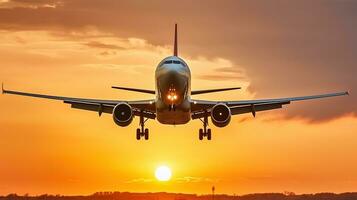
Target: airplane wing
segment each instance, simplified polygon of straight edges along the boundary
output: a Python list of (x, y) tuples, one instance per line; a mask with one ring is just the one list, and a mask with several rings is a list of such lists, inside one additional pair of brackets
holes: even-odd
[(241, 89), (241, 87), (233, 87), (231, 88), (223, 88), (215, 89), (201, 90), (197, 90), (191, 91), (191, 95), (195, 95), (209, 93), (218, 92), (232, 90)]
[(275, 109), (282, 108), (283, 105), (289, 104), (294, 101), (298, 101), (315, 99), (333, 97), (337, 96), (348, 95), (348, 92), (337, 92), (339, 93), (334, 93), (315, 95), (284, 98), (269, 99), (251, 100), (229, 101), (214, 101), (196, 100), (192, 100), (191, 104), (193, 113), (192, 118), (194, 119), (201, 118), (204, 112), (208, 111), (215, 105), (219, 103), (226, 104), (231, 110), (231, 115), (236, 115), (246, 113), (252, 113), (254, 117), (256, 112)]
[(150, 94), (155, 94), (155, 91), (153, 90), (142, 89), (134, 88), (122, 87), (116, 86), (112, 86), (113, 89), (117, 89), (131, 91)]
[(72, 108), (98, 112), (100, 116), (103, 113), (109, 113), (111, 114), (115, 106), (119, 103), (124, 102), (129, 104), (133, 109), (135, 115), (140, 115), (140, 111), (144, 111), (144, 116), (148, 118), (155, 119), (156, 115), (155, 114), (155, 101), (154, 99), (134, 101), (116, 100), (89, 99), (85, 98), (80, 98), (60, 96), (49, 95), (45, 94), (29, 93), (20, 91), (6, 90), (2, 86), (2, 93), (7, 94), (18, 95), (31, 97), (42, 98), (55, 100), (59, 100), (71, 105), (71, 109)]

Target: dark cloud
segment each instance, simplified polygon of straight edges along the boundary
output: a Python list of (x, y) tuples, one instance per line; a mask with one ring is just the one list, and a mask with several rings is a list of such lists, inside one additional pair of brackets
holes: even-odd
[(85, 43), (86, 46), (94, 48), (107, 49), (122, 49), (124, 48), (117, 45), (110, 44), (106, 44), (101, 42), (96, 41), (93, 41)]
[[(63, 0), (60, 7), (40, 7), (36, 9), (21, 7), (4, 8), (0, 9), (0, 29), (27, 30), (48, 30), (66, 32), (79, 31), (89, 26), (95, 27), (104, 32), (110, 32), (121, 37), (137, 37), (147, 39), (150, 43), (167, 45), (172, 43), (172, 27), (174, 22), (179, 22), (179, 38), (181, 55), (216, 57), (224, 57), (234, 62), (234, 66), (242, 66), (252, 82), (250, 89), (260, 98), (271, 97), (291, 96), (349, 90), (352, 94), (348, 97), (292, 104), (286, 112), (290, 118), (299, 116), (315, 120), (325, 120), (357, 112), (357, 96), (353, 94), (357, 89), (357, 65), (357, 1), (325, 0), (294, 0), (290, 1), (274, 0), (267, 1), (251, 0), (225, 0), (219, 1), (209, 0), (204, 3), (186, 0), (180, 1), (166, 1), (160, 0), (145, 2), (137, 0), (125, 1), (117, 1), (103, 0), (99, 1), (87, 0), (67, 1)], [(43, 5), (47, 3), (52, 5), (55, 1), (31, 1)], [(205, 78), (219, 80), (226, 77), (222, 76)], [(30, 1), (17, 1), (28, 5)], [(231, 79), (232, 75), (225, 78)]]

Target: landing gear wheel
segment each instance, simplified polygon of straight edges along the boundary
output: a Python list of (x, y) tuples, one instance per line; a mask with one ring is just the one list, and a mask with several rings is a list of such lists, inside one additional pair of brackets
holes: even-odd
[(211, 129), (208, 129), (207, 132), (206, 137), (207, 135), (207, 140), (211, 140)]
[(140, 128), (137, 129), (136, 134), (136, 139), (139, 140), (142, 138), (140, 137), (144, 137), (145, 140), (148, 140), (149, 138), (149, 129), (144, 126), (146, 121), (149, 119), (147, 117), (145, 120), (144, 115), (143, 111), (142, 110), (140, 116), (140, 120), (139, 124)]
[(146, 127), (144, 134), (145, 141), (146, 140), (150, 139), (149, 138), (149, 131)]
[(139, 140), (140, 140), (141, 136), (141, 132), (139, 128), (136, 130), (136, 139)]
[(203, 140), (204, 137), (207, 137), (207, 140), (211, 140), (212, 136), (211, 131), (211, 129), (207, 129), (208, 125), (208, 113), (206, 110), (202, 120), (200, 117), (200, 119), (203, 123), (203, 128), (199, 129), (199, 139), (202, 140)]
[(199, 129), (199, 140), (203, 140), (204, 134), (203, 133), (203, 129)]

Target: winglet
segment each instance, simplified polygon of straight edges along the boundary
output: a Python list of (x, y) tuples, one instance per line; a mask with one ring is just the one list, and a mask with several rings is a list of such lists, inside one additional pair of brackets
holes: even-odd
[(175, 25), (175, 29), (174, 44), (174, 56), (178, 56), (178, 51), (177, 36), (177, 22)]
[(5, 92), (4, 89), (4, 85), (2, 81), (2, 94), (6, 93)]

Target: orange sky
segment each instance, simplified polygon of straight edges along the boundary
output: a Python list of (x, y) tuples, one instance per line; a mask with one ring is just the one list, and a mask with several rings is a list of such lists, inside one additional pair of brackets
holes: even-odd
[[(6, 95), (0, 96), (0, 194), (17, 193), (43, 194), (89, 194), (99, 191), (160, 191), (194, 193), (209, 193), (212, 185), (216, 186), (217, 193), (241, 194), (257, 192), (276, 192), (291, 191), (302, 193), (355, 191), (357, 183), (357, 159), (355, 155), (357, 143), (357, 123), (352, 96), (318, 101), (318, 103), (302, 102), (291, 104), (280, 110), (258, 114), (256, 119), (249, 114), (234, 117), (227, 128), (213, 128), (213, 141), (198, 141), (199, 120), (183, 126), (165, 126), (151, 120), (147, 124), (151, 134), (149, 141), (135, 141), (135, 131), (139, 122), (136, 118), (128, 128), (117, 127), (110, 116), (106, 114), (99, 118), (97, 113), (70, 109), (68, 105), (53, 101)], [(131, 19), (117, 26), (116, 19), (121, 20), (121, 14), (113, 13), (112, 6), (120, 10), (121, 7), (109, 1), (83, 3), (45, 1), (0, 1), (0, 81), (4, 82), (6, 88), (42, 93), (71, 96), (111, 99), (146, 99), (152, 96), (110, 89), (110, 85), (116, 85), (154, 89), (154, 69), (164, 56), (172, 55), (173, 22), (179, 21), (179, 45), (180, 54), (190, 66), (193, 78), (192, 89), (241, 86), (243, 90), (199, 96), (206, 99), (241, 99), (298, 95), (306, 95), (323, 92), (354, 89), (347, 57), (343, 67), (329, 67), (331, 57), (325, 54), (316, 63), (308, 51), (302, 60), (297, 52), (283, 48), (282, 40), (264, 54), (258, 43), (250, 43), (249, 38), (260, 40), (274, 40), (266, 37), (279, 33), (281, 23), (267, 28), (258, 14), (239, 23), (247, 29), (239, 33), (248, 40), (239, 42), (239, 53), (234, 59), (228, 36), (217, 30), (204, 23), (182, 17), (159, 20), (160, 16), (151, 5), (136, 5), (139, 10), (124, 11)], [(154, 169), (161, 164), (171, 166), (174, 178), (168, 183), (158, 183), (154, 177)], [(141, 19), (146, 17), (156, 20), (150, 28), (137, 29), (135, 22), (148, 26)], [(264, 8), (254, 8), (247, 4), (242, 11), (243, 17), (251, 8), (253, 15)], [(351, 33), (337, 20), (344, 36)], [(323, 13), (331, 14), (328, 5), (321, 5)], [(188, 13), (194, 13), (199, 5), (193, 5)], [(219, 9), (228, 9), (229, 5), (222, 4)], [(229, 30), (229, 21), (221, 24)], [(161, 27), (157, 34), (153, 34), (155, 27)], [(209, 17), (204, 9), (201, 18)], [(316, 34), (311, 27), (304, 31)], [(83, 4), (99, 6), (82, 8)], [(195, 38), (198, 33), (202, 35), (202, 39)], [(336, 57), (336, 63), (345, 57)], [(146, 6), (147, 12), (139, 13)], [(213, 37), (222, 42), (209, 40)], [(263, 36), (257, 33), (264, 29)], [(72, 19), (74, 10), (78, 14)], [(121, 2), (124, 7), (129, 3)], [(93, 18), (92, 12), (98, 13)], [(211, 23), (217, 24), (212, 18)]]

